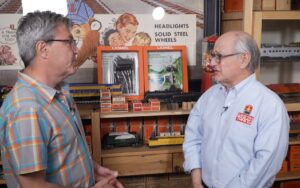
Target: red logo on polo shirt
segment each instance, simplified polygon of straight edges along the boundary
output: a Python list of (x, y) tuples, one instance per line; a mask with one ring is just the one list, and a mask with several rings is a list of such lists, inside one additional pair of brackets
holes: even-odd
[(253, 106), (251, 105), (246, 105), (244, 109), (244, 113), (249, 114), (252, 112)]
[(252, 113), (253, 107), (252, 105), (246, 105), (244, 109), (244, 113), (239, 112), (237, 116), (236, 115), (236, 120), (240, 122), (244, 123), (248, 125), (251, 125), (252, 121), (253, 121), (254, 117), (250, 116), (251, 111)]

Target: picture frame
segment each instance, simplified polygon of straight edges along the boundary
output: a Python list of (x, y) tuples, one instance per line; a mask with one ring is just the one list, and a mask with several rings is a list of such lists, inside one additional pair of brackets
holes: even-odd
[(186, 46), (144, 46), (144, 82), (145, 92), (153, 92), (158, 91), (163, 92), (173, 91), (188, 92), (188, 84), (187, 61), (187, 57)]
[(144, 96), (143, 66), (143, 51), (142, 47), (138, 46), (118, 47), (102, 46), (98, 46), (97, 51), (97, 61), (98, 67), (97, 71), (99, 84), (120, 84), (121, 86), (122, 92), (128, 100), (142, 100)]

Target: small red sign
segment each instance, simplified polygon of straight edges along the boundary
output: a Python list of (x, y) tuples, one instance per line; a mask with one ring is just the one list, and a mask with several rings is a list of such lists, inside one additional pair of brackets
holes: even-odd
[(241, 113), (237, 113), (239, 114), (237, 115), (236, 120), (246, 124), (248, 125), (252, 125), (251, 124), (253, 120), (255, 118), (247, 114), (243, 113), (239, 112)]

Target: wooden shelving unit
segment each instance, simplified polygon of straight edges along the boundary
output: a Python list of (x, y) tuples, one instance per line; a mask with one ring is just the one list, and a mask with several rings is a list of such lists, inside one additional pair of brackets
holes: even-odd
[(294, 172), (288, 171), (290, 172), (282, 172), (278, 174), (277, 173), (276, 180), (277, 181), (281, 181), (292, 180), (296, 180), (300, 178), (300, 171), (292, 171)]
[(147, 146), (136, 147), (128, 147), (116, 148), (112, 150), (103, 150), (102, 153), (102, 157), (106, 158), (107, 157), (118, 157), (123, 156), (140, 155), (144, 155), (150, 152), (152, 153), (150, 154), (154, 154), (173, 153), (182, 152), (182, 146), (180, 145), (176, 145), (178, 146), (165, 146), (155, 147), (151, 148)]
[(120, 176), (137, 175), (151, 174), (168, 173), (178, 172), (178, 170), (182, 169), (183, 156), (182, 155), (182, 145), (174, 146), (165, 146), (161, 147), (151, 148), (147, 146), (135, 147), (130, 147), (116, 148), (109, 150), (102, 150), (101, 148), (100, 125), (101, 119), (131, 118), (136, 117), (147, 117), (170, 116), (176, 116), (187, 115), (191, 112), (188, 110), (168, 110), (165, 106), (161, 106), (161, 111), (153, 112), (122, 112), (100, 113), (97, 111), (92, 112), (91, 119), (92, 117), (92, 137), (93, 159), (99, 163), (103, 165), (112, 169), (118, 169)]

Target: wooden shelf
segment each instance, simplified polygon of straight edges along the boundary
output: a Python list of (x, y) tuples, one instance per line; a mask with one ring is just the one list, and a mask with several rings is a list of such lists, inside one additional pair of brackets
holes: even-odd
[(158, 154), (173, 153), (181, 153), (182, 151), (182, 145), (178, 145), (174, 146), (164, 146), (156, 147), (152, 148), (147, 146), (135, 147), (125, 147), (112, 149), (106, 150), (102, 150), (102, 158), (109, 157), (119, 157), (123, 156), (140, 155)]
[(288, 171), (290, 172), (284, 172), (278, 173), (276, 177), (276, 181), (292, 180), (295, 180), (300, 178), (300, 171), (292, 171), (294, 172)]
[(100, 113), (100, 117), (101, 119), (118, 118), (122, 118), (139, 117), (145, 117), (162, 116), (171, 116), (184, 115), (188, 115), (190, 112), (190, 110), (184, 110), (180, 109), (176, 110), (168, 110), (164, 107), (162, 105), (161, 109), (162, 107), (161, 111), (149, 112), (131, 112), (133, 111), (125, 112), (118, 112), (104, 113)]
[(300, 18), (300, 11), (254, 11), (254, 15), (255, 15), (261, 18), (259, 19), (266, 20), (299, 20)]
[(91, 119), (91, 113), (95, 110), (99, 109), (99, 105), (95, 104), (76, 104), (81, 118), (84, 119)]
[(298, 137), (290, 137), (289, 140), (289, 145), (296, 145), (300, 144), (300, 138)]
[(222, 13), (222, 21), (231, 20), (242, 20), (243, 18), (243, 12), (232, 12), (230, 13)]
[(287, 109), (289, 112), (296, 111), (300, 111), (300, 103), (285, 103), (285, 105)]

